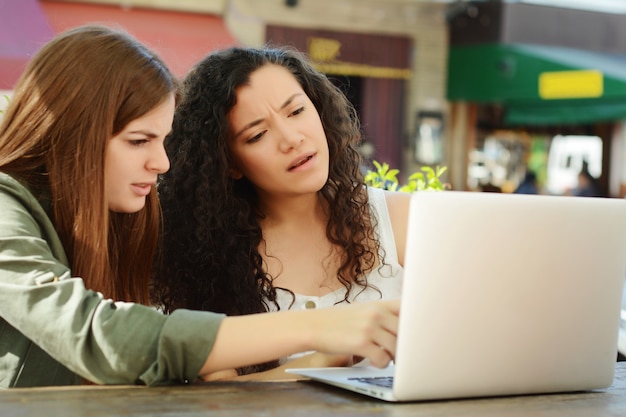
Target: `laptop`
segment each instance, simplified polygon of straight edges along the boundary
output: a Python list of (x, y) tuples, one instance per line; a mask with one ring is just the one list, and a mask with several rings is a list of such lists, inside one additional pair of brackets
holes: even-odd
[(597, 390), (612, 385), (616, 360), (622, 293), (626, 268), (626, 200), (616, 199), (443, 191), (414, 193), (411, 198), (397, 349), (394, 363), (386, 369), (363, 366), (314, 369), (287, 369), (292, 373), (388, 401), (415, 401)]

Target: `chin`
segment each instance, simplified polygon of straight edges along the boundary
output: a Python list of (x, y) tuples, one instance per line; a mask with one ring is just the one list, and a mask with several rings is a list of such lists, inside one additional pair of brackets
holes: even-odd
[(320, 190), (328, 183), (329, 177), (330, 176), (326, 175), (322, 178), (319, 178), (318, 182), (317, 183), (318, 187), (318, 191)]

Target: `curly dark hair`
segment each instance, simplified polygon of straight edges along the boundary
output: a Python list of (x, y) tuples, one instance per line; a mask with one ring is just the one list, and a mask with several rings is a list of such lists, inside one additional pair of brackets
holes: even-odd
[(212, 53), (194, 67), (183, 82), (183, 98), (177, 110), (167, 148), (171, 161), (171, 170), (160, 178), (159, 191), (164, 218), (164, 229), (160, 261), (157, 265), (154, 283), (154, 300), (168, 312), (181, 308), (207, 310), (234, 315), (250, 314), (268, 311), (265, 299), (275, 303), (276, 289), (272, 284), (272, 277), (263, 270), (263, 260), (258, 248), (262, 240), (262, 231), (258, 220), (262, 217), (253, 185), (245, 178), (236, 180), (228, 173), (232, 163), (227, 144), (233, 136), (226, 117), (236, 102), (236, 90), (249, 82), (250, 74), (268, 64), (280, 65), (290, 71), (301, 85), (319, 113), (329, 146), (329, 178), (319, 193), (328, 208), (329, 220), (326, 232), (329, 240), (344, 249), (338, 273), (339, 279), (348, 290), (355, 284), (367, 286), (365, 275), (376, 265), (380, 248), (374, 234), (375, 218), (370, 216), (367, 193), (360, 168), (361, 160), (357, 147), (361, 140), (360, 124), (354, 108), (343, 93), (325, 75), (314, 69), (303, 55), (293, 49), (269, 47), (263, 48), (232, 48)]

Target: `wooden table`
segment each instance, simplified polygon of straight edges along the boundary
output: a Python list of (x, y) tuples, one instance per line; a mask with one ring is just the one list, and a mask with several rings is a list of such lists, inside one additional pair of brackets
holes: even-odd
[(320, 416), (440, 416), (488, 417), (535, 416), (583, 417), (626, 416), (626, 362), (617, 362), (615, 382), (608, 390), (581, 393), (541, 395), (395, 404), (383, 402), (312, 382), (215, 382), (198, 385), (159, 387), (115, 386), (104, 387), (100, 386), (0, 390), (0, 417), (32, 417), (167, 416), (176, 417), (199, 416), (287, 416), (291, 417)]

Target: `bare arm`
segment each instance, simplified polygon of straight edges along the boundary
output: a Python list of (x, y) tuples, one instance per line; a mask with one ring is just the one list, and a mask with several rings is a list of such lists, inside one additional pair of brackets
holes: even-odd
[(268, 381), (291, 380), (297, 377), (292, 374), (286, 373), (285, 370), (291, 368), (308, 368), (337, 367), (352, 366), (356, 361), (352, 355), (326, 354), (318, 352), (313, 352), (287, 362), (275, 368), (269, 370), (243, 375), (238, 375), (236, 370), (232, 369), (224, 371), (219, 371), (203, 377), (203, 381), (224, 380), (249, 381)]
[(354, 355), (369, 358), (374, 366), (385, 367), (395, 354), (399, 306), (399, 300), (390, 301), (363, 303), (317, 310), (289, 311), (229, 317), (225, 318), (220, 326), (214, 346), (199, 374), (206, 375), (217, 371), (259, 363), (300, 352), (312, 350), (334, 354)]
[(391, 221), (397, 250), (399, 264), (404, 266), (405, 251), (408, 221), (408, 217), (411, 194), (402, 192), (392, 192), (386, 191), (385, 193), (386, 201)]

